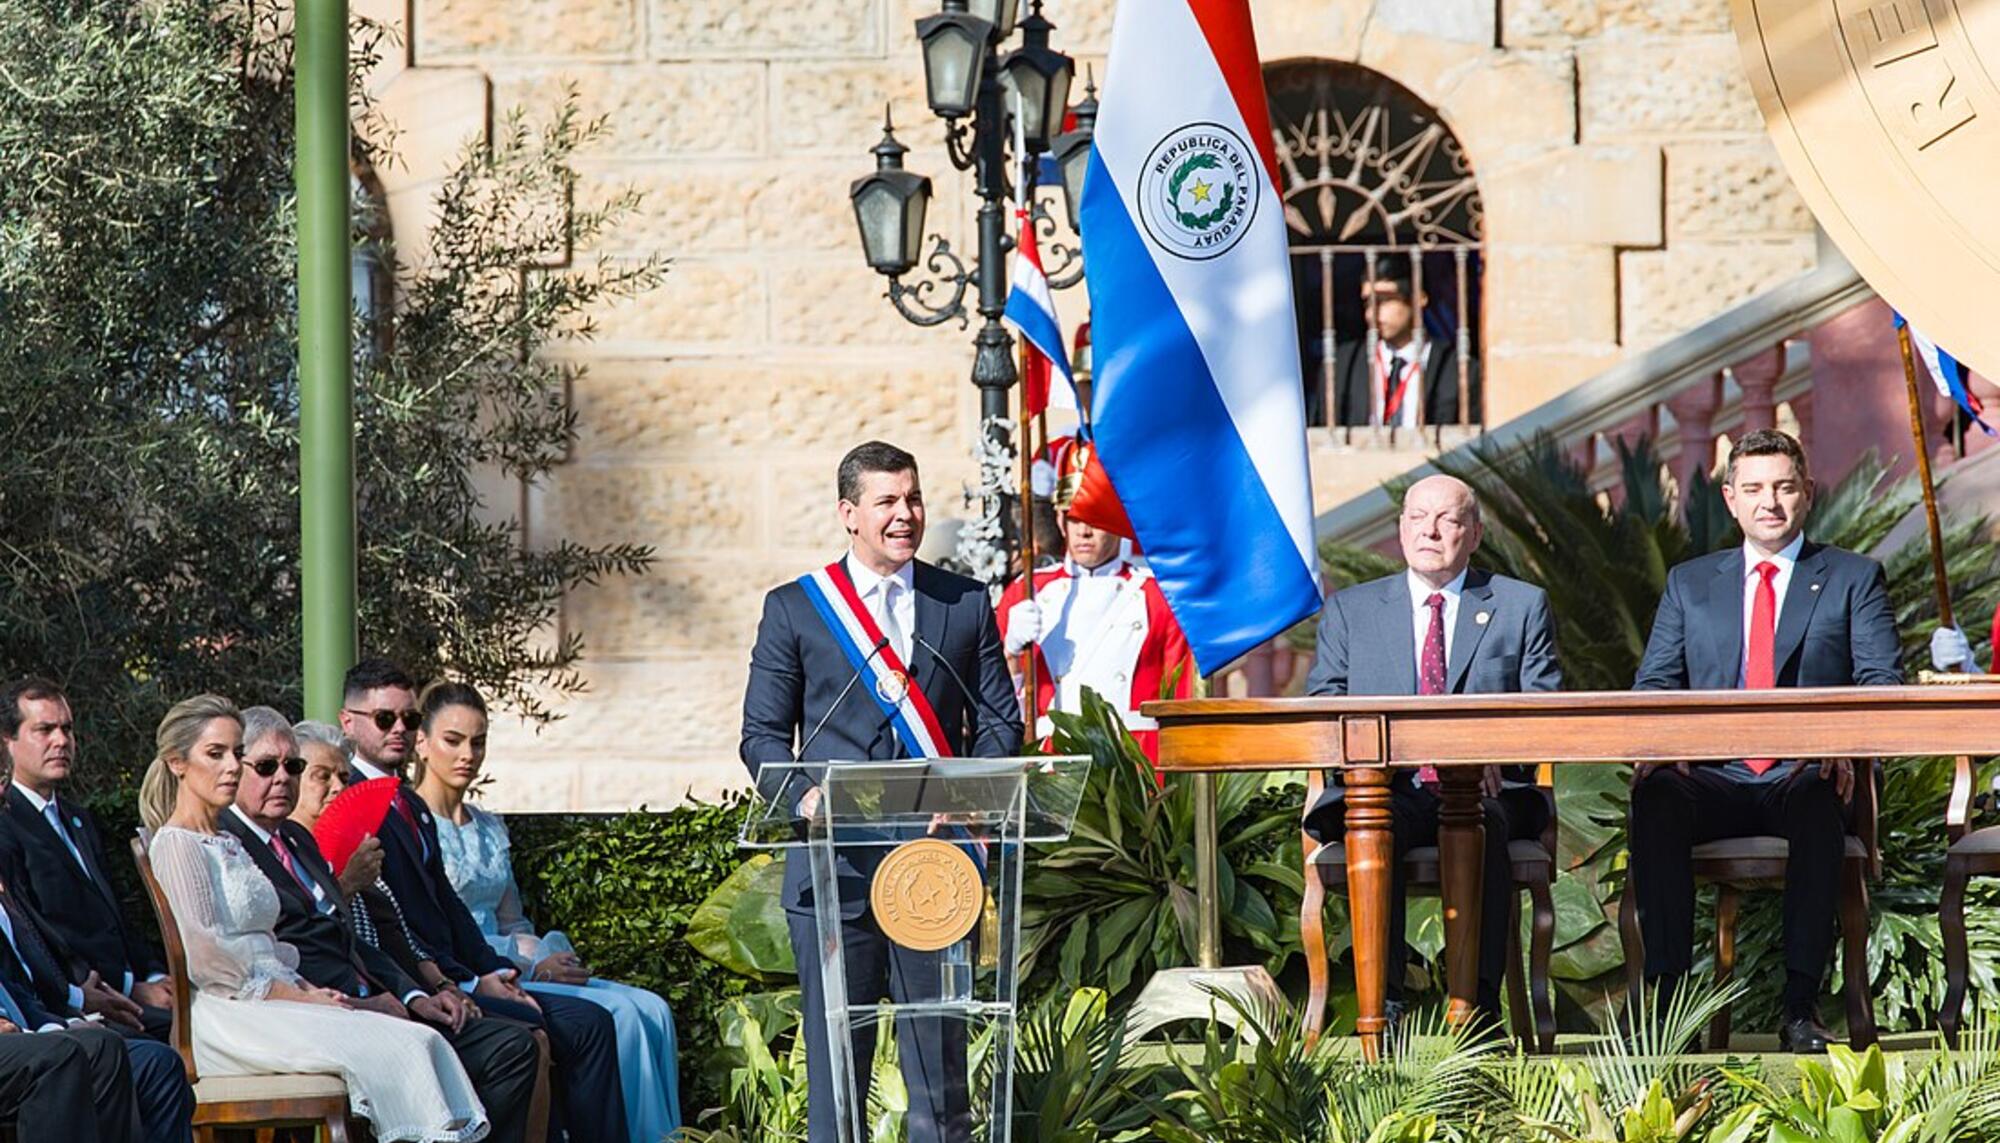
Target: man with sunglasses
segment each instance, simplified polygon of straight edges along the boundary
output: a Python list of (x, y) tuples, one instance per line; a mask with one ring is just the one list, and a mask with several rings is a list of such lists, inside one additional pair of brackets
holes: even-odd
[[(547, 1029), (559, 1098), (555, 1108), (574, 1143), (595, 1140), (619, 1143), (627, 1138), (614, 1026), (608, 1011), (580, 999), (548, 995), (532, 998), (517, 985), (518, 970), (491, 947), (447, 877), (437, 843), (437, 827), (426, 804), (405, 783), (382, 827), (383, 865), (381, 879), (400, 906), (411, 933), (456, 989), (471, 995), (483, 1012)], [(382, 658), (368, 658), (354, 665), (345, 676), (340, 726), (355, 748), (351, 784), (386, 776), (401, 779), (421, 722), (414, 681), (399, 666)]]
[(0, 817), (0, 850), (8, 854), (3, 874), (10, 889), (49, 925), (74, 976), (70, 1006), (100, 1016), (120, 1030), (166, 1040), (170, 1034), (173, 994), (162, 953), (147, 935), (127, 930), (100, 833), (88, 808), (59, 794), (75, 765), (76, 738), (70, 704), (60, 687), (45, 679), (23, 678), (0, 690), (0, 736), (11, 766), (11, 781)]
[(539, 1070), (539, 1049), (530, 1028), (510, 1021), (477, 1018), (478, 1009), (456, 994), (434, 996), (375, 946), (356, 940), (352, 907), (343, 899), (339, 882), (309, 831), (289, 820), (306, 764), (288, 719), (272, 708), (259, 706), (243, 710), (245, 758), (234, 804), (218, 825), (236, 836), (277, 892), (281, 908), (274, 934), (298, 950), (298, 972), (310, 983), (348, 996), (350, 1006), (421, 1021), (441, 1033), (459, 1057), (493, 1125), (489, 1139), (501, 1143), (520, 1143), (528, 1137), (530, 1103)]

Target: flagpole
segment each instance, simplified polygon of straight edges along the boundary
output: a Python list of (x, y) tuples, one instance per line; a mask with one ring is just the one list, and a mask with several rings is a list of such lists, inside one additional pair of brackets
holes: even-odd
[[(1019, 435), (1019, 498), (1021, 506), (1021, 545), (1025, 602), (1033, 604), (1036, 598), (1036, 555), (1032, 468), (1034, 460), (1028, 379), (1028, 339), (1022, 337), (1019, 350), (1020, 402)], [(1024, 722), (1023, 740), (1024, 752), (1032, 752), (1038, 742), (1038, 672), (1036, 658), (1036, 641), (1031, 641), (1024, 648), (1022, 655)]]
[(1921, 395), (1916, 370), (1909, 325), (1904, 322), (1898, 325), (1897, 333), (1907, 392), (1911, 429), (1927, 524), (1932, 571), (1941, 625), (1956, 628), (1956, 624), (1951, 603), (1948, 576), (1944, 556), (1940, 522), (1929, 452), (1926, 443), (1921, 406)]

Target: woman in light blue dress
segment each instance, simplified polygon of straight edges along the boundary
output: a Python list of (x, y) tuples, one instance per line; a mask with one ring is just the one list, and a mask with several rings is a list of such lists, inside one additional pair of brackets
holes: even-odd
[(518, 966), (527, 992), (576, 997), (606, 1008), (614, 1018), (625, 1107), (632, 1143), (659, 1143), (680, 1128), (675, 1029), (669, 1005), (653, 992), (591, 976), (566, 936), (557, 930), (538, 935), (524, 912), (511, 865), (511, 843), (503, 820), (466, 802), (465, 796), (482, 769), (486, 749), (488, 720), (484, 701), (473, 687), (456, 683), (438, 683), (427, 689), (419, 702), (423, 719), (416, 738), (416, 788), (436, 817), (441, 855), (448, 877), (493, 948)]

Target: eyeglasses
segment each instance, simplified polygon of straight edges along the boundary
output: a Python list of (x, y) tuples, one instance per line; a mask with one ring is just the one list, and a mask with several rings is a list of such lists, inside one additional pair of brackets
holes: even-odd
[(414, 709), (407, 709), (400, 712), (388, 709), (378, 709), (371, 712), (350, 708), (345, 708), (348, 713), (371, 719), (377, 730), (386, 733), (390, 731), (400, 719), (403, 730), (412, 731), (417, 729), (423, 719), (420, 712)]
[(302, 757), (292, 756), (281, 759), (265, 758), (244, 763), (259, 776), (267, 779), (274, 775), (278, 769), (282, 765), (288, 775), (297, 777), (305, 770), (306, 762)]

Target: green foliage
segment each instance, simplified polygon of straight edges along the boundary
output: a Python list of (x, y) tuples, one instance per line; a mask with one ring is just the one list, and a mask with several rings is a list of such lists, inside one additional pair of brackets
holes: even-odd
[(686, 936), (697, 905), (738, 869), (736, 842), (748, 796), (734, 795), (717, 804), (692, 803), (664, 813), (641, 811), (610, 817), (524, 815), (509, 818), (516, 872), (527, 914), (541, 927), (566, 931), (588, 962), (604, 976), (654, 991), (668, 1000), (675, 1014), (683, 1076), (683, 1105), (689, 1112), (723, 1103), (722, 1080), (707, 1063), (722, 1056), (717, 1012), (746, 994), (751, 982), (703, 957)]
[[(0, 328), (0, 398), (14, 443), (0, 454), (0, 668), (51, 674), (75, 694), (88, 782), (124, 789), (148, 756), (156, 718), (170, 702), (205, 689), (296, 710), (299, 694), (296, 246), (289, 7), (267, 0), (0, 0)], [(576, 638), (542, 636), (566, 589), (645, 568), (651, 553), (636, 544), (526, 546), (516, 523), (489, 518), (479, 481), (538, 482), (574, 439), (574, 414), (565, 395), (576, 370), (539, 352), (590, 334), (593, 306), (649, 288), (661, 268), (603, 262), (546, 272), (577, 248), (595, 248), (634, 204), (629, 194), (570, 210), (570, 160), (603, 126), (579, 118), (572, 100), (537, 128), (505, 116), (493, 146), (469, 149), (443, 178), (440, 209), (424, 257), (393, 266), (399, 305), (356, 318), (354, 367), (360, 625), (367, 648), (401, 658), (419, 677), (450, 671), (531, 720), (548, 717), (548, 698), (578, 689)], [(351, 60), (357, 109), (383, 33), (357, 22)], [(385, 267), (394, 257), (363, 208), (355, 220), (364, 251)], [(363, 172), (395, 162), (380, 145), (359, 137), (355, 157)]]
[[(1163, 787), (1110, 705), (1086, 690), (1083, 714), (1053, 714), (1058, 752), (1090, 755), (1094, 764), (1069, 841), (1036, 847), (1025, 869), (1022, 974), (1031, 994), (1088, 986), (1104, 989), (1116, 1003), (1129, 1000), (1156, 969), (1194, 964), (1196, 937), (1193, 781), (1171, 775)], [(1221, 921), (1230, 959), (1255, 956), (1275, 973), (1298, 948), (1295, 916), (1302, 887), (1294, 846), (1301, 794), (1294, 784), (1269, 790), (1260, 776), (1222, 775), (1216, 783)]]

